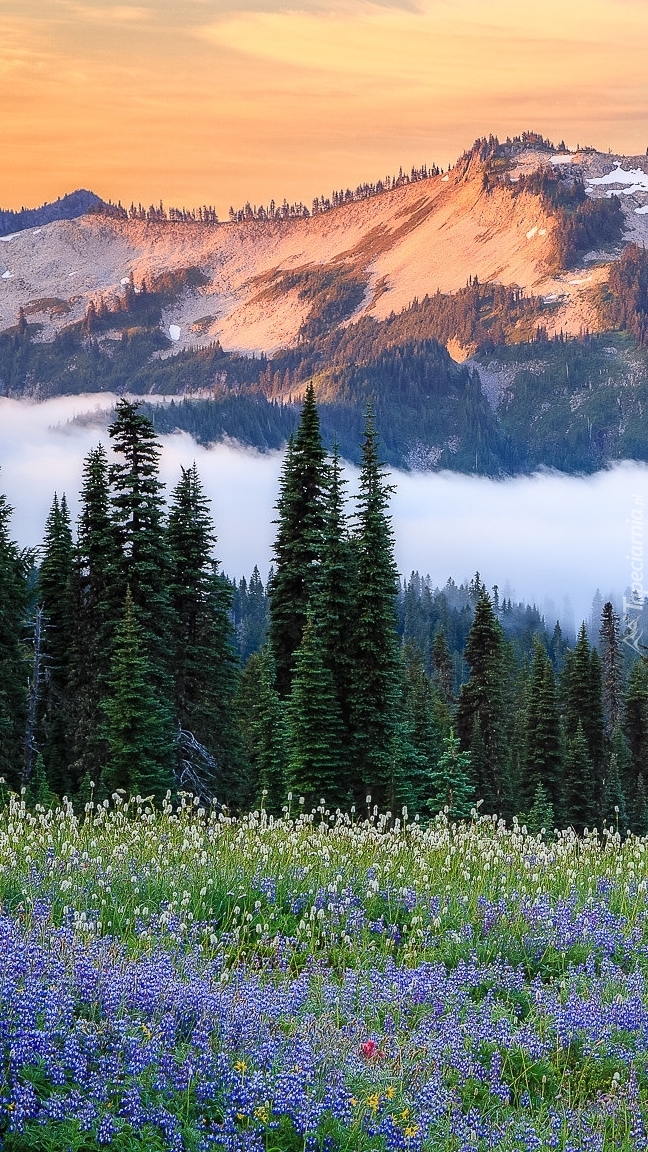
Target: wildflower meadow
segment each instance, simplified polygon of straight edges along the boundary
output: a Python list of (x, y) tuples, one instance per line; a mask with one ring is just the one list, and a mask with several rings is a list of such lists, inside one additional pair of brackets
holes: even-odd
[(488, 815), (452, 825), (442, 813), (431, 823), (380, 815), (369, 805), (364, 815), (288, 807), (280, 820), (257, 811), (240, 819), (202, 808), (188, 796), (158, 809), (143, 800), (116, 796), (77, 815), (66, 801), (49, 811), (12, 796), (0, 814), (0, 1039), (0, 1132), (5, 1152), (90, 1152), (95, 1149), (257, 1152), (392, 1152), (633, 1150), (646, 1148), (648, 1021), (647, 840), (604, 833), (533, 835)]

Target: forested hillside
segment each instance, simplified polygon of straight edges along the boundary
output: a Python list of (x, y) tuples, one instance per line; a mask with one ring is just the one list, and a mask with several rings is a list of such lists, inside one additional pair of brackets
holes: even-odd
[(452, 819), (467, 815), (478, 800), (485, 811), (526, 820), (531, 827), (617, 825), (621, 830), (648, 831), (644, 770), (648, 740), (648, 670), (640, 650), (621, 629), (613, 604), (594, 605), (591, 619), (572, 637), (530, 607), (488, 592), (477, 574), (469, 586), (436, 588), (415, 573), (403, 585), (395, 569), (389, 507), (391, 491), (371, 413), (365, 415), (359, 488), (351, 518), (339, 452), (326, 453), (313, 388), (309, 387), (286, 453), (280, 482), (273, 567), (266, 586), (256, 568), (248, 581), (230, 582), (214, 562), (215, 529), (196, 468), (183, 469), (167, 503), (161, 487), (154, 427), (137, 405), (122, 400), (110, 427), (111, 453), (98, 446), (85, 460), (79, 522), (72, 526), (65, 494), (55, 494), (38, 558), (12, 544), (8, 504), (1, 505), (0, 578), (5, 611), (0, 653), (1, 767), (5, 789), (25, 789), (28, 804), (49, 803), (66, 794), (79, 807), (92, 795), (101, 799), (120, 789), (157, 799), (186, 788), (207, 802), (242, 811), (260, 805), (278, 814), (288, 794), (346, 809), (371, 802), (394, 813), (404, 805), (424, 818), (446, 806)]
[(84, 189), (80, 189), (34, 209), (7, 210), (0, 209), (0, 236), (5, 236), (23, 229), (41, 227), (57, 220), (70, 220), (84, 215), (94, 209), (110, 210), (97, 195)]

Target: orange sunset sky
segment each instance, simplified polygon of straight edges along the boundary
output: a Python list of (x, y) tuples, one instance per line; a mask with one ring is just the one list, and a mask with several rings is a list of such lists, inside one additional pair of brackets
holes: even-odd
[(447, 165), (477, 136), (493, 132), (503, 137), (531, 127), (571, 146), (587, 143), (622, 153), (645, 153), (648, 142), (648, 0), (385, 0), (381, 3), (308, 0), (163, 0), (135, 5), (93, 0), (0, 0), (0, 207), (32, 206), (83, 185), (108, 198), (189, 206), (212, 202), (224, 216), (230, 204), (300, 198), (308, 204), (313, 196), (425, 162)]

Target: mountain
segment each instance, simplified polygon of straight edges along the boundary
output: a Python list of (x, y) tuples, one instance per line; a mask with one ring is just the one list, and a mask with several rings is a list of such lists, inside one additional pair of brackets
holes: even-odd
[(528, 133), (503, 143), (493, 137), (478, 141), (445, 173), (425, 170), (316, 203), (312, 211), (249, 207), (218, 224), (212, 209), (196, 214), (93, 205), (90, 213), (15, 233), (0, 255), (0, 388), (7, 394), (40, 396), (107, 389), (193, 396), (155, 413), (159, 427), (188, 427), (205, 442), (228, 436), (262, 447), (280, 445), (294, 423), (294, 406), (309, 379), (313, 379), (329, 431), (351, 455), (367, 399), (373, 403), (389, 461), (407, 467), (447, 467), (498, 474), (532, 469), (540, 464), (587, 472), (625, 454), (646, 458), (643, 412), (648, 391), (648, 267), (644, 250), (648, 236), (648, 157), (621, 157), (586, 149), (574, 152)]

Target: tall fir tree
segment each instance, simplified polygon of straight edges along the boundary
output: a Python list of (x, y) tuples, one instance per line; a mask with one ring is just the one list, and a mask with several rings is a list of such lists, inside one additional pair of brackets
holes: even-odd
[(23, 637), (27, 612), (27, 580), (32, 558), (20, 549), (10, 536), (9, 526), (12, 510), (4, 495), (0, 495), (0, 774), (11, 789), (18, 790), (24, 775), (24, 740), (27, 716), (27, 694), (29, 667)]
[(441, 756), (442, 736), (438, 721), (438, 699), (435, 687), (426, 673), (422, 655), (416, 645), (410, 641), (405, 646), (403, 652), (403, 711), (407, 737), (415, 755), (411, 760), (411, 767), (407, 773), (410, 795), (407, 800), (414, 812), (422, 812), (427, 801), (430, 797), (431, 776)]
[(555, 679), (551, 662), (542, 644), (536, 636), (535, 640), (527, 709), (525, 750), (522, 789), (522, 801), (527, 806), (533, 804), (538, 786), (542, 785), (556, 815), (560, 813), (563, 757), (560, 724)]
[(159, 802), (174, 785), (173, 768), (175, 752), (175, 742), (171, 715), (159, 698), (152, 685), (152, 667), (146, 651), (146, 636), (137, 618), (130, 590), (127, 590), (123, 617), (116, 634), (107, 695), (102, 703), (105, 717), (104, 736), (107, 747), (107, 758), (100, 781), (100, 790), (108, 794), (122, 788), (129, 794), (151, 795)]
[(646, 836), (648, 833), (648, 795), (644, 781), (644, 777), (643, 773), (639, 773), (630, 808), (630, 830), (637, 836)]
[(470, 669), (469, 681), (462, 686), (457, 709), (457, 729), (462, 749), (471, 752), (473, 780), (478, 798), (484, 800), (485, 810), (505, 816), (511, 815), (513, 803), (508, 742), (508, 718), (506, 704), (506, 691), (508, 676), (508, 657), (503, 630), (493, 611), (489, 595), (482, 590), (477, 601), (473, 622), (466, 645), (465, 658)]
[(163, 486), (159, 479), (159, 463), (160, 449), (151, 420), (138, 411), (139, 405), (122, 399), (117, 403), (115, 420), (109, 427), (113, 450), (122, 461), (111, 464), (109, 472), (112, 491), (113, 520), (121, 553), (121, 579), (119, 589), (122, 600), (128, 586), (134, 611), (141, 628), (147, 654), (150, 660), (152, 678), (159, 692), (170, 696), (173, 617), (168, 595), (169, 573), (169, 557), (164, 521)]
[(604, 718), (606, 730), (609, 737), (621, 718), (623, 699), (622, 676), (622, 659), (620, 643), (620, 619), (614, 611), (612, 603), (608, 601), (603, 607), (601, 617), (600, 642), (600, 650), (602, 673)]
[(575, 646), (566, 656), (562, 676), (566, 734), (569, 739), (573, 739), (580, 724), (586, 742), (593, 775), (594, 803), (598, 807), (602, 801), (602, 784), (604, 772), (604, 729), (601, 664), (598, 651), (590, 647), (585, 624), (582, 624)]
[(582, 721), (579, 719), (574, 733), (568, 740), (565, 760), (563, 809), (565, 823), (575, 828), (579, 833), (586, 827), (591, 828), (597, 824), (598, 798), (598, 783)]
[(347, 744), (351, 725), (351, 702), (353, 667), (352, 642), (355, 612), (355, 559), (353, 545), (349, 535), (345, 511), (344, 491), (346, 484), (342, 477), (337, 443), (334, 447), (330, 470), (330, 482), (326, 500), (322, 556), (317, 585), (317, 606), (319, 629), (322, 641), (324, 662), (332, 677)]
[(442, 626), (436, 633), (434, 638), (432, 659), (435, 679), (440, 696), (448, 709), (452, 708), (455, 702), (454, 685), (454, 669), (451, 654), (448, 645), (445, 631)]
[(355, 775), (354, 792), (359, 800), (367, 790), (379, 808), (394, 810), (407, 790), (403, 781), (400, 743), (401, 701), (400, 663), (396, 613), (397, 573), (393, 555), (393, 537), (388, 508), (392, 487), (385, 482), (385, 471), (378, 457), (376, 434), (372, 414), (368, 411), (362, 450), (362, 465), (359, 483), (355, 537), (356, 571), (356, 604), (353, 643), (352, 721), (352, 759)]
[(73, 561), (73, 545), (70, 518), (65, 495), (59, 500), (56, 493), (45, 526), (42, 557), (38, 575), (38, 597), (43, 613), (43, 654), (45, 669), (44, 693), (40, 702), (38, 736), (49, 786), (59, 796), (71, 791), (73, 783), (68, 772), (71, 757), (70, 708), (70, 696), (69, 692), (72, 618), (71, 584)]
[(243, 577), (239, 585), (239, 593), (241, 601), (241, 606), (244, 612), (240, 627), (237, 631), (238, 644), (242, 663), (245, 664), (250, 656), (261, 649), (265, 643), (267, 634), (268, 622), (268, 604), (265, 590), (258, 567), (255, 565), (248, 583)]
[(287, 794), (287, 766), (289, 750), (288, 729), (285, 713), (285, 703), (281, 701), (276, 688), (276, 674), (271, 647), (267, 644), (249, 658), (241, 678), (237, 700), (237, 712), (248, 759), (252, 769), (249, 792), (245, 799), (248, 804), (262, 804), (270, 814), (279, 815)]
[(346, 776), (347, 760), (345, 746), (345, 734), (332, 675), (324, 660), (324, 650), (317, 620), (315, 607), (312, 603), (308, 608), (306, 625), (300, 645), (295, 654), (292, 688), (287, 704), (287, 715), (289, 734), (288, 784), (293, 791), (299, 793), (311, 802), (324, 798), (332, 806), (345, 806), (349, 796), (349, 782)]
[(103, 720), (102, 701), (107, 689), (114, 636), (123, 608), (119, 601), (120, 559), (111, 513), (107, 455), (102, 444), (90, 452), (84, 463), (83, 481), (72, 572), (72, 613), (70, 689), (71, 703), (71, 785), (75, 793), (85, 777), (96, 785), (106, 756), (106, 747), (101, 735)]
[(297, 431), (289, 443), (281, 475), (276, 538), (274, 548), (275, 569), (270, 589), (270, 613), (269, 636), (276, 666), (277, 684), (280, 696), (287, 697), (291, 686), (295, 651), (300, 645), (305, 625), (308, 605), (319, 571), (325, 527), (325, 512), (328, 477), (319, 419), (313, 388), (308, 385)]
[(624, 730), (628, 745), (629, 759), (626, 778), (627, 793), (630, 797), (634, 792), (639, 774), (645, 774), (648, 758), (648, 666), (643, 660), (637, 659), (630, 669), (625, 703)]
[(181, 469), (181, 477), (172, 494), (168, 517), (169, 595), (172, 611), (172, 644), (175, 717), (181, 729), (192, 734), (218, 766), (218, 773), (213, 768), (208, 777), (203, 766), (204, 788), (230, 804), (239, 802), (246, 790), (240, 736), (234, 713), (234, 701), (238, 684), (238, 664), (230, 615), (232, 588), (218, 572), (218, 564), (214, 557), (215, 535), (208, 502), (195, 465)]

